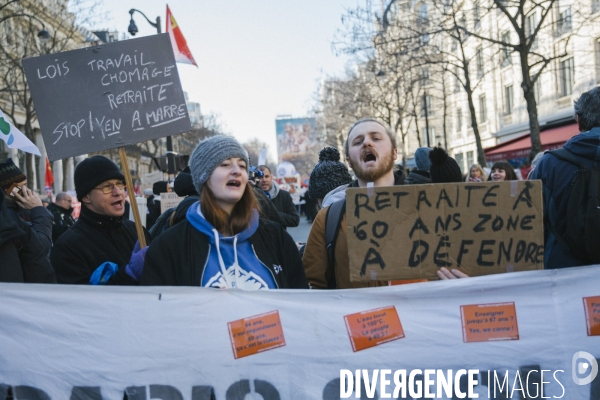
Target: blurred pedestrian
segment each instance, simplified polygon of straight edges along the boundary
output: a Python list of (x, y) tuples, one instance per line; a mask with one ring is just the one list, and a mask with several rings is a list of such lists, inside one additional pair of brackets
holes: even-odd
[(75, 221), (72, 216), (73, 209), (71, 206), (72, 200), (71, 195), (65, 192), (61, 192), (57, 194), (55, 202), (50, 204), (47, 208), (50, 211), (54, 218), (52, 228), (52, 241), (56, 244), (57, 239), (72, 226), (74, 225)]
[(497, 162), (492, 165), (491, 171), (487, 180), (490, 181), (510, 181), (519, 180), (512, 166), (507, 162)]

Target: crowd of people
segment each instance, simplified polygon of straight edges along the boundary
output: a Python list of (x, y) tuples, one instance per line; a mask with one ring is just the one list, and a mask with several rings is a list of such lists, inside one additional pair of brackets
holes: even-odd
[[(349, 187), (373, 187), (441, 183), (504, 181), (519, 179), (508, 162), (494, 162), (488, 174), (479, 164), (472, 165), (465, 177), (456, 161), (442, 147), (420, 148), (415, 152), (416, 167), (406, 176), (402, 168), (397, 168), (398, 148), (396, 137), (386, 125), (376, 119), (366, 118), (358, 121), (349, 129), (344, 146), (345, 158), (355, 176), (351, 175), (336, 148), (324, 148), (311, 174), (307, 194), (318, 208), (307, 242), (300, 249), (285, 229), (299, 225), (300, 218), (289, 193), (279, 188), (267, 166), (259, 166), (262, 175), (258, 181), (249, 178), (249, 155), (234, 138), (216, 135), (200, 142), (190, 157), (190, 167), (179, 174), (171, 187), (168, 182), (158, 182), (144, 194), (148, 201), (147, 229), (142, 229), (148, 247), (141, 248), (135, 223), (126, 218), (125, 177), (114, 162), (102, 156), (89, 157), (77, 166), (74, 176), (76, 195), (82, 206), (78, 221), (73, 220), (70, 194), (61, 192), (46, 209), (40, 199), (27, 185), (27, 178), (10, 159), (0, 165), (0, 281), (75, 284), (156, 285), (195, 286), (252, 290), (288, 288), (339, 289), (389, 285), (387, 281), (352, 282), (350, 278), (344, 190)], [(575, 248), (570, 237), (574, 223), (586, 224), (598, 217), (592, 214), (567, 220), (573, 201), (587, 202), (573, 183), (580, 176), (587, 176), (585, 183), (593, 182), (585, 172), (600, 168), (600, 87), (583, 94), (574, 105), (580, 132), (566, 143), (561, 153), (549, 152), (535, 158), (529, 178), (542, 180), (544, 202), (545, 268), (562, 268), (600, 262), (596, 254)], [(158, 195), (173, 190), (184, 199), (177, 207), (161, 214)], [(468, 278), (459, 268), (440, 268), (437, 276), (442, 280)], [(592, 237), (584, 245), (594, 247)]]

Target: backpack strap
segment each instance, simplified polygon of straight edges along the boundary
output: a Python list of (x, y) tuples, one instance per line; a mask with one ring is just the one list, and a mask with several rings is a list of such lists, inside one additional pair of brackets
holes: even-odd
[(341, 221), (345, 212), (346, 204), (345, 198), (332, 203), (328, 208), (326, 215), (325, 235), (328, 260), (328, 265), (326, 273), (326, 276), (331, 278), (328, 281), (328, 289), (335, 289), (337, 285), (335, 277), (334, 265), (335, 259), (335, 246), (341, 225)]

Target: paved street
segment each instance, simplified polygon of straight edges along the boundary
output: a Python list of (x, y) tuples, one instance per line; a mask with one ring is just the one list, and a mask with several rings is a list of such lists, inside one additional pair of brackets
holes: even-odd
[(301, 216), (300, 222), (298, 227), (292, 228), (288, 228), (287, 231), (294, 239), (294, 241), (306, 242), (311, 228), (312, 227), (312, 223), (307, 222), (306, 217)]

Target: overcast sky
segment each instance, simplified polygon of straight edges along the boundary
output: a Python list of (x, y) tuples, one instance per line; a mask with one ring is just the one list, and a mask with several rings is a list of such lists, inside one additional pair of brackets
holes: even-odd
[[(204, 114), (211, 112), (220, 114), (220, 121), (230, 133), (243, 142), (255, 137), (267, 143), (274, 160), (276, 151), (275, 120), (278, 115), (289, 114), (295, 117), (304, 117), (314, 102), (314, 94), (322, 77), (343, 75), (348, 58), (334, 56), (331, 44), (337, 29), (341, 29), (341, 18), (346, 9), (356, 7), (360, 0), (243, 0), (216, 1), (171, 0), (169, 6), (185, 37), (198, 66), (180, 64), (178, 68), (184, 90), (188, 92), (190, 100), (200, 103)], [(162, 1), (150, 0), (139, 1), (103, 0), (103, 7), (110, 17), (96, 28), (114, 30), (125, 33), (129, 24), (129, 8), (136, 8), (143, 12), (153, 21), (160, 15), (163, 33), (165, 29), (166, 4)], [(154, 34), (156, 30), (146, 22), (138, 12), (133, 16), (140, 31), (136, 37)]]

